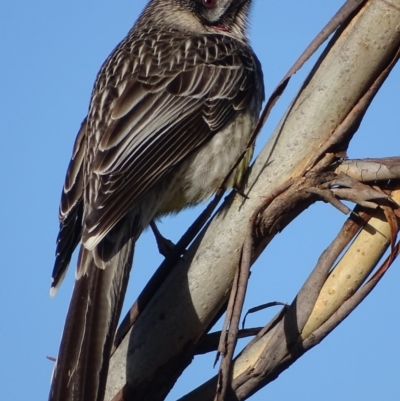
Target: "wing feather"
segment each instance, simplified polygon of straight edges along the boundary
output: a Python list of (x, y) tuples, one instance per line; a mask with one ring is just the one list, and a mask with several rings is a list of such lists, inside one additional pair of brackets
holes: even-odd
[(52, 274), (51, 296), (54, 296), (66, 273), (73, 251), (80, 241), (82, 229), (83, 203), (83, 187), (84, 159), (86, 152), (86, 143), (85, 139), (87, 124), (86, 118), (82, 123), (76, 139), (71, 160), (69, 164), (62, 193), (59, 214), (60, 227), (57, 239), (56, 256)]
[[(206, 142), (235, 116), (237, 112), (247, 106), (248, 100), (254, 95), (256, 82), (261, 73), (258, 61), (249, 48), (226, 35), (212, 34), (198, 40), (187, 34), (161, 36), (158, 32), (155, 40), (144, 39), (135, 41), (137, 47), (127, 49), (122, 42), (108, 64), (114, 64), (113, 71), (107, 71), (107, 61), (98, 78), (89, 114), (89, 134), (88, 141), (91, 152), (87, 162), (89, 175), (84, 201), (89, 205), (85, 214), (82, 241), (88, 249), (92, 249), (123, 217), (137, 206), (144, 195), (190, 154)], [(115, 59), (122, 60), (130, 65), (115, 68)], [(116, 89), (120, 84), (124, 89), (120, 94)]]

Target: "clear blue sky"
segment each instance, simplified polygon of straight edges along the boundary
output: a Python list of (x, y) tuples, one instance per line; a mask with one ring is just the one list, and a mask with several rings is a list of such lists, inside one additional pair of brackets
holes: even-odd
[[(131, 26), (146, 0), (80, 1), (21, 0), (4, 2), (0, 17), (0, 38), (1, 116), (0, 123), (2, 184), (0, 206), (1, 235), (0, 346), (0, 383), (2, 400), (46, 400), (53, 363), (45, 355), (56, 356), (73, 283), (74, 258), (71, 271), (55, 299), (49, 299), (50, 274), (52, 268), (58, 224), (57, 218), (59, 197), (73, 142), (81, 120), (85, 117), (93, 81), (102, 62)], [(320, 345), (316, 347), (270, 385), (254, 396), (253, 400), (278, 399), (282, 401), (299, 399), (331, 401), (335, 400), (394, 401), (399, 397), (400, 321), (399, 308), (400, 262), (398, 261), (362, 306)], [(290, 302), (314, 265), (320, 253), (329, 244), (345, 217), (328, 205), (320, 204), (311, 208), (275, 239), (253, 270), (246, 308), (273, 300)], [(253, 9), (251, 34), (253, 46), (263, 65), (268, 95), (312, 38), (344, 1), (298, 0), (278, 1), (256, 0)], [(349, 157), (375, 157), (399, 155), (400, 99), (400, 73), (398, 65), (376, 99), (349, 149)], [(127, 299), (132, 302), (160, 260), (152, 236), (145, 234), (138, 243), (131, 283)], [(172, 401), (215, 373), (212, 367), (213, 355), (195, 359), (196, 374), (185, 375), (167, 399)], [(310, 63), (292, 81), (287, 93), (278, 104), (258, 143), (263, 144), (310, 68)], [(176, 241), (197, 212), (191, 211), (162, 223), (161, 230), (168, 237)], [(264, 325), (274, 311), (265, 311), (249, 318), (248, 325)]]

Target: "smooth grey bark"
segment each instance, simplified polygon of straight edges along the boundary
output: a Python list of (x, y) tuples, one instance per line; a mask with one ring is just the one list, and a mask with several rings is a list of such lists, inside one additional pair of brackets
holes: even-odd
[[(169, 276), (137, 321), (133, 329), (120, 345), (111, 360), (105, 400), (111, 400), (128, 381), (130, 389), (140, 388), (138, 399), (162, 399), (162, 395), (151, 396), (151, 389), (144, 391), (143, 387), (157, 387), (160, 374), (165, 375), (165, 381), (172, 381), (189, 362), (193, 346), (202, 335), (227, 299), (239, 261), (249, 219), (265, 196), (272, 192), (288, 179), (298, 176), (303, 172), (309, 161), (335, 130), (349, 115), (380, 72), (386, 61), (400, 46), (400, 0), (390, 2), (370, 1), (353, 20), (321, 58), (259, 156), (250, 171), (245, 192), (249, 197), (245, 202), (240, 195), (231, 194), (222, 205), (216, 215), (186, 252), (184, 258)], [(271, 240), (271, 236), (265, 240), (264, 247)], [(169, 362), (173, 361), (172, 368), (168, 369)]]

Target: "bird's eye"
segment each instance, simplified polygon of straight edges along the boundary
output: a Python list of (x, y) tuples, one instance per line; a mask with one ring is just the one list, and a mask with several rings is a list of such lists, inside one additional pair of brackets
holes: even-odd
[(206, 7), (208, 8), (212, 8), (215, 7), (216, 3), (217, 0), (202, 0), (202, 4)]

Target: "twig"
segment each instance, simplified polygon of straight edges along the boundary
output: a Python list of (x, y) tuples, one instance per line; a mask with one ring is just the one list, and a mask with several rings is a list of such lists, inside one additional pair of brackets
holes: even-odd
[[(264, 200), (261, 204), (255, 211), (249, 221), (244, 243), (242, 250), (242, 256), (239, 269), (238, 268), (232, 288), (227, 309), (227, 313), (222, 331), (219, 349), (222, 355), (221, 365), (219, 370), (217, 391), (216, 392), (215, 401), (224, 401), (231, 378), (232, 360), (237, 341), (237, 336), (239, 328), (240, 317), (243, 307), (247, 286), (251, 263), (253, 244), (253, 235), (254, 225), (258, 215), (264, 211), (271, 202), (293, 185), (294, 180), (288, 180), (280, 186), (268, 196)], [(227, 326), (229, 329), (227, 334), (226, 332)], [(218, 358), (217, 354), (216, 362)]]
[(287, 304), (282, 302), (276, 301), (272, 301), (249, 309), (246, 313), (243, 319), (242, 324), (242, 330), (244, 330), (246, 319), (248, 315), (265, 309), (268, 308), (276, 306), (286, 306), (284, 307), (290, 306)]
[[(218, 350), (218, 348), (222, 333), (222, 331), (218, 331), (216, 332), (210, 333), (203, 337), (198, 343), (196, 347), (195, 354), (196, 355), (204, 354)], [(239, 330), (238, 335), (239, 339), (257, 335), (264, 327), (254, 327), (256, 328), (251, 328)]]

